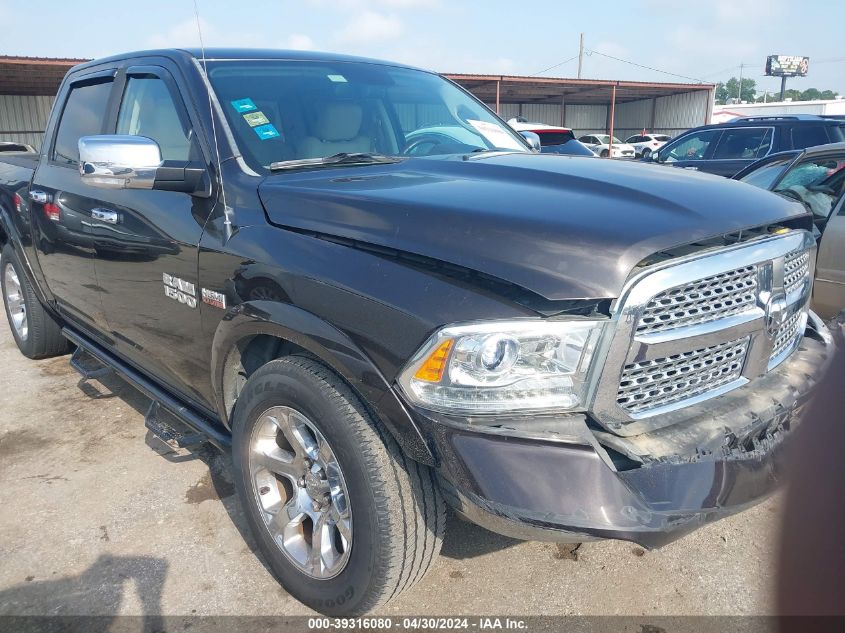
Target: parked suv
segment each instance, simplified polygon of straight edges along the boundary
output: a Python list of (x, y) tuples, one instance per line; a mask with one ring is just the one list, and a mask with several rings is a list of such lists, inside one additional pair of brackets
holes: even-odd
[(790, 115), (786, 116), (766, 116), (737, 118), (727, 123), (702, 126), (688, 131), (672, 140), (649, 157), (656, 162), (683, 168), (703, 171), (729, 177), (768, 154), (785, 150), (798, 149), (845, 140), (844, 122), (811, 115)]
[(0, 159), (0, 282), (11, 333), (24, 356), (43, 359), (76, 349), (72, 362), (87, 379), (111, 368), (152, 399), (146, 422), (153, 433), (179, 447), (207, 440), (232, 454), (232, 476), (252, 535), (265, 560), (289, 593), (323, 614), (355, 614), (374, 608), (422, 579), (440, 549), (447, 505), (481, 525), (511, 537), (571, 542), (612, 537), (654, 548), (764, 499), (778, 484), (788, 438), (834, 347), (827, 329), (809, 308), (815, 248), (811, 218), (802, 205), (753, 186), (648, 165), (540, 154), (477, 98), (437, 74), (386, 62), (308, 52), (216, 49), (148, 51), (97, 60), (72, 68), (58, 92), (40, 154), (10, 154)]
[(664, 134), (642, 134), (640, 135), (634, 135), (625, 140), (625, 143), (634, 147), (637, 157), (648, 158), (648, 156), (670, 141), (672, 137)]
[(536, 134), (539, 138), (541, 153), (559, 154), (596, 157), (595, 153), (575, 138), (574, 134), (571, 129), (539, 123), (532, 123), (520, 118), (513, 118), (507, 121), (511, 128), (522, 134), (529, 132)]

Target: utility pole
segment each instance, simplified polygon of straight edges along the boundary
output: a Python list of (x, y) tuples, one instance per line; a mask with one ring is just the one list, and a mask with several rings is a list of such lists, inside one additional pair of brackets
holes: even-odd
[(584, 50), (584, 33), (580, 33), (580, 41), (578, 61), (578, 65), (577, 78), (580, 79), (582, 75), (582, 69)]
[(741, 97), (742, 89), (743, 72), (744, 64), (742, 63), (740, 64), (739, 83), (737, 101), (739, 105), (742, 101)]

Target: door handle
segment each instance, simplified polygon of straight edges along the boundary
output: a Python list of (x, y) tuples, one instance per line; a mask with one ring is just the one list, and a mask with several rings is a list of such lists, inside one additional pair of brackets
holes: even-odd
[(97, 220), (111, 224), (117, 224), (119, 221), (119, 216), (117, 212), (101, 208), (95, 208), (91, 210), (91, 218)]
[(41, 204), (46, 204), (48, 201), (48, 196), (45, 192), (38, 190), (30, 190), (28, 194), (30, 199), (34, 202)]

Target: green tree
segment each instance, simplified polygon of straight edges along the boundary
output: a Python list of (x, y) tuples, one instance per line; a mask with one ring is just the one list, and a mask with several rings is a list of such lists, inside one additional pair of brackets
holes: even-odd
[[(795, 101), (808, 101), (821, 99), (826, 100), (835, 99), (838, 93), (831, 90), (825, 90), (821, 91), (815, 88), (810, 88), (803, 91), (795, 89), (786, 89), (784, 97)], [(779, 98), (779, 91), (770, 91), (768, 95), (767, 101), (777, 101)], [(764, 95), (759, 95), (756, 99), (757, 102), (764, 102)]]
[(740, 101), (752, 102), (755, 100), (756, 90), (756, 82), (751, 79), (743, 78), (742, 80), (741, 93), (740, 90), (739, 81), (736, 77), (732, 77), (726, 84), (726, 88), (728, 93), (728, 99), (736, 99), (739, 93), (739, 96)]
[(815, 88), (809, 88), (801, 93), (801, 100), (807, 101), (820, 99), (822, 92)]
[(716, 104), (722, 105), (726, 104), (728, 97), (728, 92), (726, 87), (723, 82), (718, 82), (715, 87), (715, 100)]

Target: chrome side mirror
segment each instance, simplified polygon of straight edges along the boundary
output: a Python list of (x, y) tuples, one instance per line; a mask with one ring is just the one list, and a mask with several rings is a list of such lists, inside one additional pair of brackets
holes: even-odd
[(79, 172), (83, 181), (93, 186), (114, 189), (153, 189), (157, 170), (162, 164), (161, 152), (157, 143), (147, 137), (128, 135), (99, 135), (80, 138), (78, 143), (79, 153)]
[(527, 140), (529, 144), (534, 151), (539, 152), (541, 151), (541, 144), (539, 135), (537, 133), (530, 131), (522, 131), (518, 133)]

